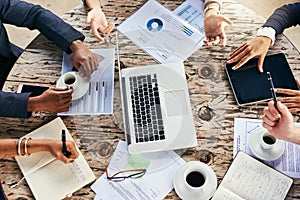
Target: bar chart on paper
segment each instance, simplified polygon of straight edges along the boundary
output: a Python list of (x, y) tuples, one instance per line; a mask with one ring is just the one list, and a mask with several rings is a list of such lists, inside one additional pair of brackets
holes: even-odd
[[(86, 115), (107, 114), (111, 114), (113, 111), (113, 103), (114, 69), (114, 49), (94, 49), (93, 52), (98, 55), (99, 61), (99, 67), (92, 75), (88, 90), (85, 95), (78, 99), (73, 101), (71, 106), (68, 112), (59, 113), (59, 115)], [(64, 54), (63, 58), (62, 69), (62, 74), (73, 70), (72, 59), (72, 54), (70, 55)]]

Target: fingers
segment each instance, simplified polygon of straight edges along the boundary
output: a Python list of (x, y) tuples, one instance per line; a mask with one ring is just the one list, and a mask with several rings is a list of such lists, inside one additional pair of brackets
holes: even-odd
[(106, 26), (104, 30), (101, 30), (99, 27), (97, 31), (103, 34), (108, 34), (115, 28), (115, 24), (111, 22), (110, 22), (107, 27)]
[(275, 92), (277, 93), (290, 95), (293, 96), (300, 96), (300, 91), (296, 90), (286, 89), (280, 88), (276, 88)]

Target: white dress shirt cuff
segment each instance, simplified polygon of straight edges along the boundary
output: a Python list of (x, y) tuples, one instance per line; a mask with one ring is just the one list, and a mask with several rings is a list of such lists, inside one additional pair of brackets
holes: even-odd
[(221, 8), (222, 4), (222, 0), (205, 0), (204, 4), (204, 8), (207, 6), (205, 5), (211, 2), (218, 3), (220, 8)]
[(276, 32), (273, 28), (269, 27), (263, 27), (259, 28), (256, 35), (259, 36), (264, 36), (270, 38), (272, 41), (271, 46), (274, 45), (275, 41), (275, 38)]

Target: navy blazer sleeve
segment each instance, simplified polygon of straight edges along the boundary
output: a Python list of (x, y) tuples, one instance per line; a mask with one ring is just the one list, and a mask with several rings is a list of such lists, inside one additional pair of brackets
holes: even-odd
[(2, 22), (18, 26), (19, 27), (25, 27), (31, 29), (31, 30), (36, 29), (41, 32), (44, 36), (55, 44), (67, 53), (71, 53), (69, 47), (72, 41), (79, 39), (84, 41), (84, 35), (75, 29), (70, 25), (66, 23), (60, 18), (48, 10), (45, 9), (38, 5), (33, 4), (18, 0), (0, 0), (0, 15)]
[(275, 12), (271, 15), (263, 26), (264, 27), (271, 27), (276, 31), (276, 35), (280, 34), (285, 30), (283, 29), (288, 28), (292, 26), (297, 26), (295, 25), (300, 24), (300, 3), (293, 3), (295, 4), (291, 4), (285, 5), (281, 7), (274, 11)]
[(31, 93), (14, 93), (4, 92), (0, 91), (0, 116), (3, 117), (15, 117), (26, 118), (31, 114), (27, 112), (28, 100), (29, 97)]

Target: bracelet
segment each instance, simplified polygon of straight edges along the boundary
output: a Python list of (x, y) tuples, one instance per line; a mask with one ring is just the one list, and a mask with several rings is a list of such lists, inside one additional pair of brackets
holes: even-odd
[(29, 154), (28, 153), (28, 148), (29, 144), (28, 146), (30, 140), (32, 139), (30, 138), (26, 138), (25, 140), (24, 147), (25, 155), (31, 155)]
[(21, 142), (23, 138), (19, 138), (18, 142), (17, 151), (18, 155), (21, 156), (21, 150), (20, 145), (21, 147)]
[(213, 9), (217, 10), (217, 14), (220, 14), (220, 9), (218, 7), (214, 6), (207, 6), (204, 10), (204, 16), (206, 13), (207, 12), (212, 9)]
[[(26, 141), (26, 138), (20, 138), (18, 142), (18, 154), (19, 156), (23, 156), (27, 154), (25, 152), (21, 152), (21, 147), (24, 140), (25, 139)], [(24, 147), (25, 149), (25, 146)]]

